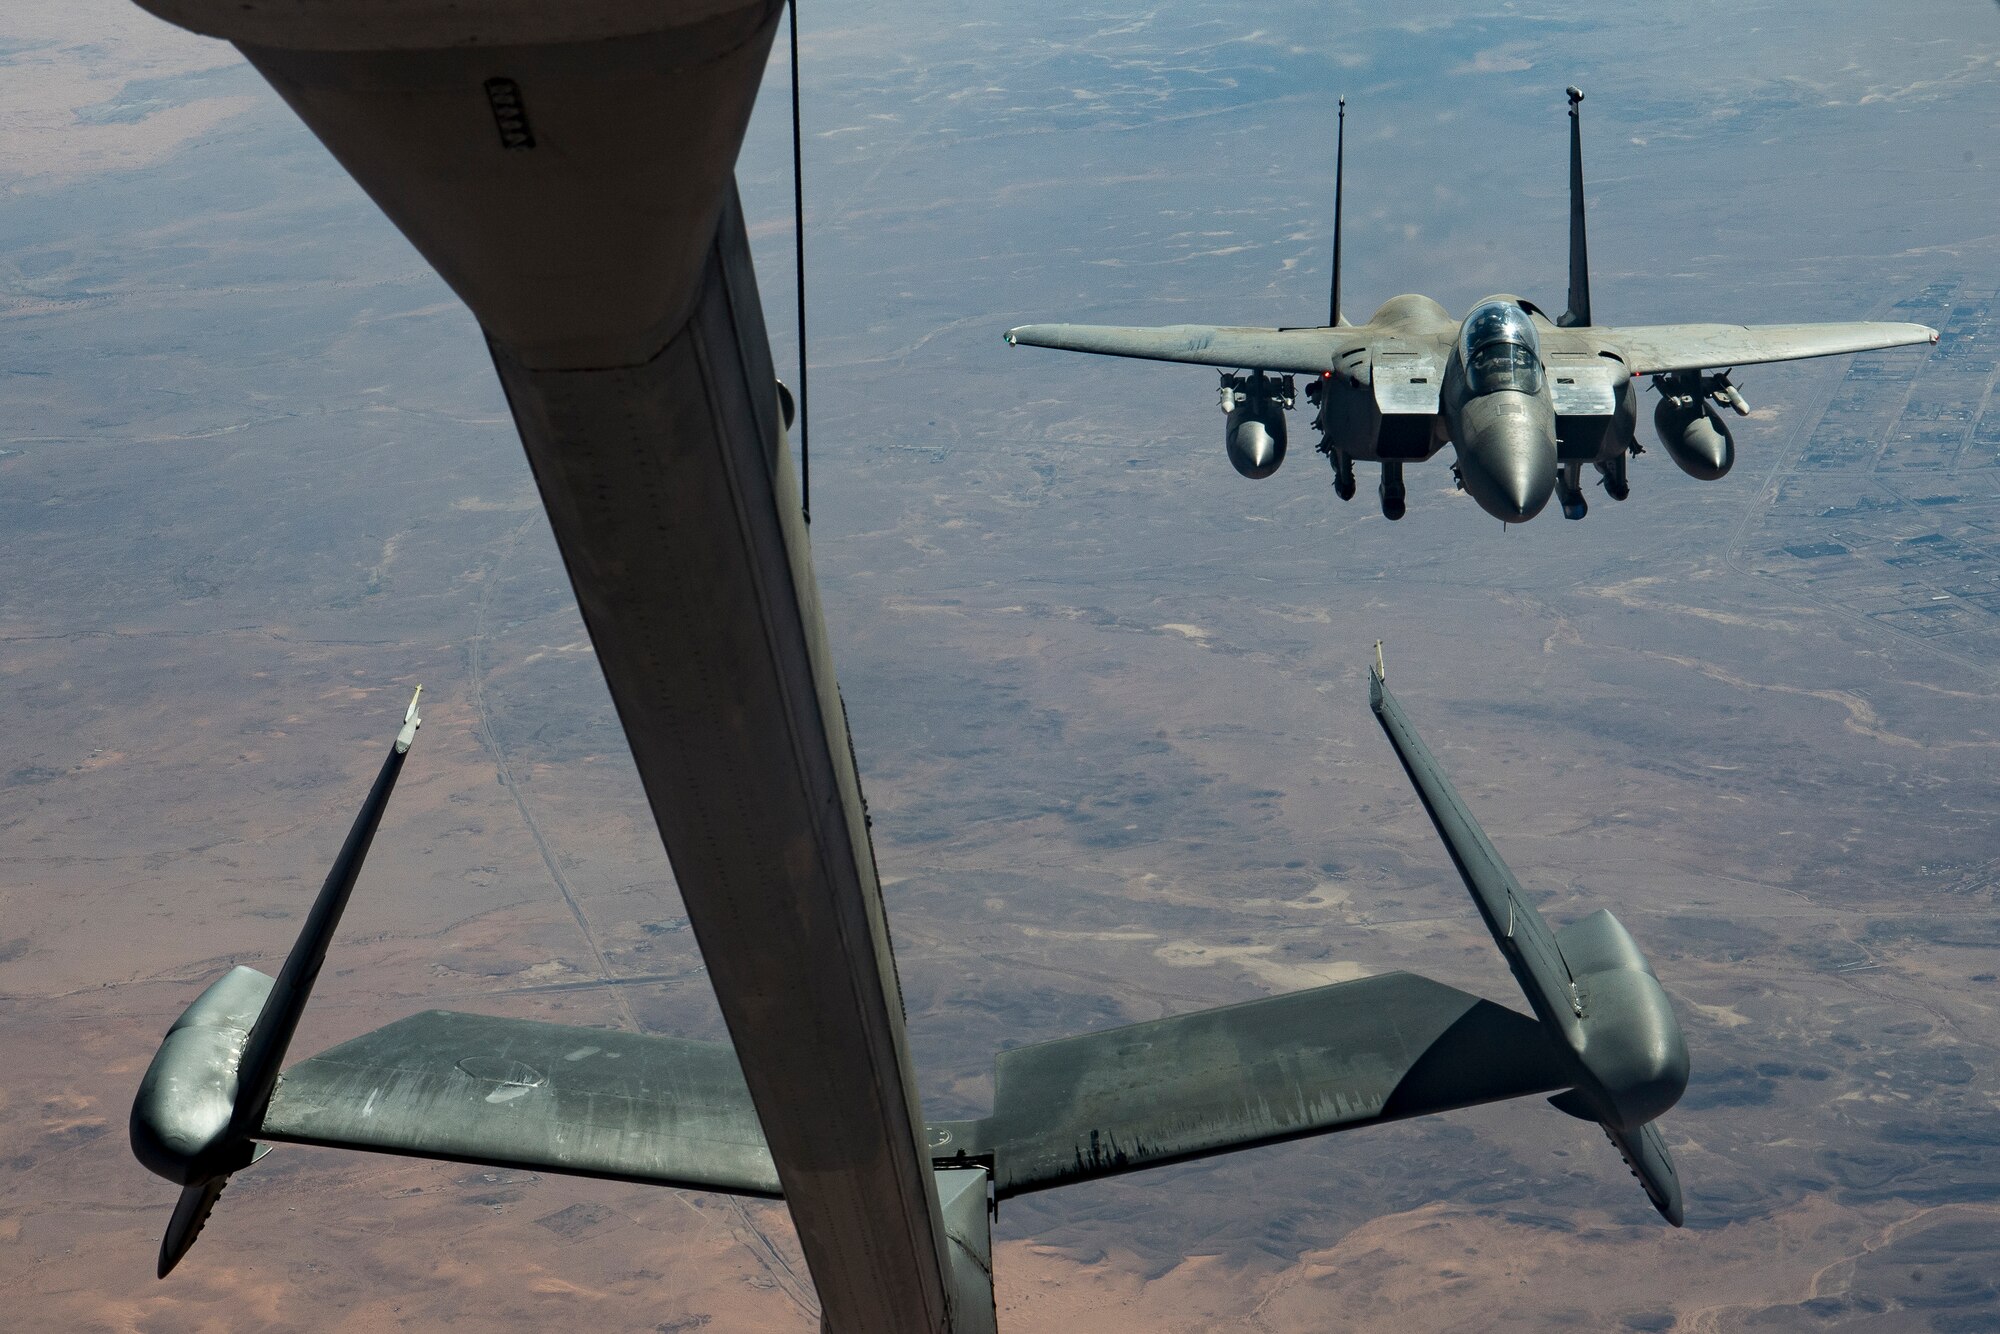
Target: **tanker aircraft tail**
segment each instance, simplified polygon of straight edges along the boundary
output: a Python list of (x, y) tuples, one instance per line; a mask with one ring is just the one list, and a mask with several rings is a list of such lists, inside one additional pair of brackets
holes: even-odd
[[(1668, 1222), (1682, 1223), (1681, 1186), (1655, 1120), (1679, 1099), (1689, 1076), (1688, 1052), (1663, 990), (1628, 932), (1604, 910), (1552, 932), (1387, 690), (1378, 650), (1370, 703), (1530, 1006), (1531, 1016), (1409, 972), (1396, 972), (1014, 1049), (997, 1056), (992, 1114), (926, 1127), (952, 1264), (991, 1269), (986, 1197), (998, 1199), (1144, 1168), (1532, 1094), (1551, 1094), (1558, 1109), (1601, 1124)], [(162, 1277), (188, 1252), (229, 1176), (280, 1142), (319, 1145), (770, 1198), (784, 1193), (735, 1049), (716, 1043), (433, 1010), (401, 1020), (277, 1072), (419, 723), (414, 704), (278, 979), (239, 966), (215, 981), (170, 1029), (141, 1086), (131, 1117), (132, 1144), (142, 1164), (184, 1188), (160, 1254)]]
[(1546, 1036), (1559, 1051), (1566, 1091), (1550, 1100), (1563, 1112), (1601, 1124), (1663, 1217), (1678, 1227), (1683, 1221), (1682, 1197), (1676, 1170), (1654, 1121), (1677, 1102), (1689, 1080), (1690, 1062), (1682, 1033), (1652, 968), (1622, 924), (1604, 909), (1552, 932), (1388, 690), (1379, 658), (1371, 674), (1371, 706), (1421, 799), (1490, 932), (1519, 983)]

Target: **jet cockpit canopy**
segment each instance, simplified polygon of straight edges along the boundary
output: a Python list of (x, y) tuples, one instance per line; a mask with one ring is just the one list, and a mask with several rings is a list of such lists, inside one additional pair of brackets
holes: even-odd
[(1477, 306), (1464, 320), (1459, 339), (1459, 354), (1472, 395), (1479, 396), (1503, 390), (1539, 394), (1543, 380), (1538, 335), (1529, 313), (1513, 301), (1493, 300)]

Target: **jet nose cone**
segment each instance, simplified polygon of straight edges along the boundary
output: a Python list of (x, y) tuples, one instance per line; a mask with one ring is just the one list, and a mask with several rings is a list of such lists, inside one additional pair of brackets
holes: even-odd
[(1482, 509), (1505, 523), (1523, 523), (1535, 517), (1548, 503), (1557, 477), (1557, 454), (1553, 415), (1546, 403), (1527, 395), (1503, 391), (1470, 401), (1460, 415), (1458, 454), (1462, 482)]

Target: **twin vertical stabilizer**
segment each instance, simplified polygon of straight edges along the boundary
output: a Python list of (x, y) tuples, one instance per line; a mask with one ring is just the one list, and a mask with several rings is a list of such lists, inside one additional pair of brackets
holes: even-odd
[(1585, 203), (1580, 134), (1580, 104), (1585, 96), (1581, 90), (1571, 84), (1567, 89), (1571, 125), (1569, 279), (1567, 310), (1558, 321), (1560, 327), (1588, 326), (1593, 323), (1590, 298), (1585, 219)]
[(1343, 323), (1340, 309), (1342, 217), (1344, 166), (1344, 133), (1345, 99), (1343, 95), (1338, 102), (1336, 156), (1336, 194), (1333, 233), (1332, 268), (1328, 327), (1334, 327)]
[[(1590, 295), (1580, 123), (1580, 104), (1586, 95), (1573, 84), (1567, 88), (1570, 124), (1570, 174), (1569, 267), (1567, 309), (1557, 322), (1561, 328), (1593, 325)], [(1345, 97), (1340, 97), (1337, 106), (1336, 157), (1336, 182), (1329, 306), (1327, 328), (1344, 324), (1341, 313), (1342, 225), (1344, 186), (1344, 141)]]

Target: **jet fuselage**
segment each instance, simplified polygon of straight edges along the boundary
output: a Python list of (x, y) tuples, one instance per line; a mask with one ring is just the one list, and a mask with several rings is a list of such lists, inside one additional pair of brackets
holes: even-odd
[(1624, 459), (1635, 441), (1637, 386), (1616, 352), (1586, 331), (1560, 329), (1529, 303), (1505, 294), (1485, 298), (1457, 321), (1432, 299), (1412, 294), (1392, 298), (1355, 332), (1368, 334), (1307, 392), (1319, 405), (1320, 451), (1332, 457), (1338, 478), (1348, 476), (1355, 460), (1391, 464), (1428, 459), (1448, 443), (1455, 447), (1458, 482), (1488, 513), (1508, 523), (1524, 522), (1542, 511), (1553, 493), (1574, 491), (1583, 463), (1622, 476)]

